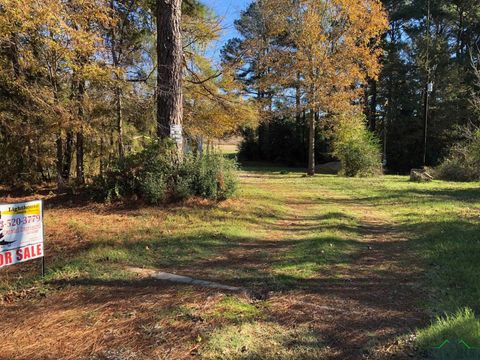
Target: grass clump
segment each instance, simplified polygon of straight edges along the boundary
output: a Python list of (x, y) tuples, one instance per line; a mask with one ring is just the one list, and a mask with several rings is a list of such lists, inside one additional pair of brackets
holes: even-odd
[(248, 321), (260, 318), (262, 315), (262, 311), (257, 307), (253, 305), (241, 300), (236, 297), (230, 296), (226, 296), (216, 305), (214, 311), (211, 315), (214, 317), (225, 319), (236, 322)]
[(321, 359), (325, 349), (319, 336), (316, 332), (304, 327), (299, 327), (296, 329), (289, 329), (276, 324), (270, 323), (256, 322), (254, 323), (245, 323), (238, 325), (231, 325), (217, 330), (212, 333), (200, 352), (200, 357), (204, 359), (215, 360), (268, 360)]
[(472, 309), (465, 308), (452, 315), (446, 315), (442, 317), (437, 317), (435, 321), (428, 327), (417, 332), (417, 342), (420, 348), (426, 351), (432, 359), (476, 359), (480, 358), (480, 319), (477, 318)]

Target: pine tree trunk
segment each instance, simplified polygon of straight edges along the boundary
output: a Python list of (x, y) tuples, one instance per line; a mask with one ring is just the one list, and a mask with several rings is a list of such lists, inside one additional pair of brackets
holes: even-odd
[(117, 121), (118, 143), (118, 155), (120, 160), (123, 161), (125, 153), (124, 147), (123, 136), (123, 107), (122, 90), (118, 87), (117, 87), (115, 93), (116, 91), (116, 113)]
[(308, 158), (308, 172), (307, 172), (309, 176), (314, 176), (315, 174), (315, 112), (311, 109), (309, 116), (309, 137)]
[(105, 145), (103, 136), (101, 136), (100, 139), (100, 158), (99, 169), (100, 177), (103, 178), (105, 170), (105, 164), (104, 160), (105, 156), (104, 157), (105, 149)]
[(183, 111), (182, 77), (183, 63), (183, 50), (181, 28), (181, 10), (182, 0), (157, 0), (157, 45), (158, 67), (157, 90), (157, 133), (160, 138), (167, 138), (171, 136), (171, 129), (173, 125), (182, 125)]
[(18, 35), (14, 34), (11, 36), (9, 49), (7, 50), (11, 61), (14, 74), (16, 79), (18, 79), (19, 78), (21, 74), (19, 57), (18, 50)]
[(84, 170), (84, 141), (83, 126), (78, 133), (77, 131), (76, 138), (76, 170), (77, 176), (76, 181), (78, 185), (82, 185), (85, 183)]
[[(116, 118), (118, 137), (118, 156), (121, 162), (124, 158), (124, 153), (123, 130), (123, 93), (121, 87), (117, 84), (114, 89), (115, 97)], [(117, 38), (115, 28), (112, 28), (111, 33), (110, 49), (112, 57), (114, 67), (119, 69), (120, 65), (121, 48), (117, 49)], [(115, 4), (114, 0), (111, 0), (110, 5), (111, 10), (115, 12)], [(121, 80), (117, 73), (116, 78), (119, 82)]]
[(296, 119), (297, 125), (300, 123), (301, 119), (301, 91), (299, 83), (300, 81), (299, 77), (301, 76), (297, 75), (297, 84), (295, 88), (295, 94), (296, 104), (295, 102), (296, 110)]
[[(84, 164), (84, 129), (82, 125), (77, 133), (76, 138), (76, 168), (77, 176), (76, 180), (78, 185), (82, 185), (85, 183)], [(85, 81), (81, 80), (78, 84), (78, 116), (79, 120), (83, 123), (85, 119), (84, 112), (83, 104), (85, 91)]]

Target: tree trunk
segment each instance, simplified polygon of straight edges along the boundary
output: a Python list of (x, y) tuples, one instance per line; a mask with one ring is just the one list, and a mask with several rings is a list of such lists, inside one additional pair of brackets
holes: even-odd
[(104, 156), (105, 148), (104, 139), (102, 135), (100, 138), (100, 158), (99, 169), (100, 177), (103, 178), (105, 171)]
[[(306, 110), (302, 110), (302, 125), (303, 123), (302, 132), (302, 147), (305, 149), (307, 149), (308, 145), (308, 134), (309, 130), (306, 125), (307, 123), (307, 115)], [(302, 156), (304, 160), (308, 158), (308, 149)]]
[(66, 140), (65, 150), (63, 160), (63, 179), (67, 181), (70, 179), (73, 154), (74, 140), (74, 135), (72, 131), (68, 131), (67, 135)]
[(364, 112), (367, 122), (367, 126), (370, 131), (375, 132), (376, 128), (376, 118), (377, 96), (377, 83), (375, 79), (368, 78), (367, 83), (365, 86), (365, 95)]
[(59, 190), (63, 188), (64, 184), (63, 173), (63, 143), (62, 134), (61, 130), (60, 130), (57, 135), (56, 144), (56, 154), (57, 158), (56, 161), (57, 183), (57, 187)]
[(182, 125), (183, 111), (182, 77), (183, 63), (183, 50), (181, 28), (181, 10), (182, 0), (157, 0), (157, 47), (158, 67), (157, 90), (157, 133), (159, 137), (164, 139), (171, 136), (172, 126), (180, 127)]
[(84, 110), (83, 105), (85, 90), (85, 81), (80, 80), (78, 84), (78, 117), (82, 124), (79, 131), (76, 136), (76, 160), (77, 184), (82, 186), (85, 182), (84, 165), (84, 130), (83, 126), (84, 118)]
[(77, 176), (76, 180), (78, 185), (82, 185), (85, 183), (84, 168), (84, 142), (83, 125), (78, 133), (77, 131), (76, 138), (76, 170)]
[[(300, 80), (298, 80), (298, 81), (295, 88), (295, 95), (296, 105), (295, 103), (296, 109), (296, 119), (297, 125), (300, 123), (301, 119), (301, 91), (299, 83)], [(299, 75), (297, 75), (297, 79), (299, 79)]]
[(18, 50), (18, 36), (15, 34), (13, 34), (10, 40), (10, 45), (8, 50), (7, 50), (10, 57), (11, 62), (13, 71), (16, 79), (18, 79), (19, 78), (21, 74), (19, 57)]
[(370, 79), (370, 93), (371, 99), (370, 99), (369, 120), (369, 128), (371, 132), (375, 132), (376, 130), (376, 124), (377, 102), (377, 81), (373, 79)]
[(309, 116), (309, 135), (308, 158), (308, 170), (307, 174), (310, 176), (314, 176), (315, 174), (315, 112), (311, 109)]
[(117, 87), (115, 93), (116, 91), (116, 113), (117, 121), (118, 143), (118, 153), (120, 161), (123, 161), (125, 153), (124, 149), (123, 134), (123, 113), (122, 90), (118, 87)]
[[(118, 156), (121, 162), (124, 158), (123, 126), (123, 93), (121, 87), (117, 84), (114, 90), (115, 96), (116, 118), (118, 137)], [(120, 39), (120, 45), (117, 50), (117, 38), (115, 28), (112, 28), (110, 34), (111, 38), (110, 47), (114, 68), (120, 68), (120, 59), (122, 51), (121, 45), (123, 43)], [(110, 0), (110, 7), (113, 13), (115, 10), (115, 4), (114, 0)], [(123, 80), (123, 77), (121, 80), (117, 73), (116, 77), (118, 81)]]

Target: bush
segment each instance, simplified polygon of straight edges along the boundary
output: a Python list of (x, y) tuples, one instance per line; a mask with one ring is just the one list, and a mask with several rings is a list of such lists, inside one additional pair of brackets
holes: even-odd
[(351, 177), (359, 176), (363, 177), (381, 174), (382, 170), (380, 149), (378, 140), (365, 128), (363, 120), (359, 117), (350, 119), (342, 118), (338, 119), (338, 125), (335, 133), (335, 137), (333, 145), (333, 155), (341, 161), (342, 167), (341, 172), (344, 176)]
[(450, 181), (480, 181), (480, 130), (473, 132), (465, 131), (466, 141), (453, 147), (450, 152), (450, 154), (436, 170), (436, 176), (440, 179)]
[(226, 160), (222, 155), (211, 155), (200, 158), (197, 162), (197, 170), (198, 178), (196, 184), (196, 194), (203, 197), (218, 200), (222, 200), (232, 196), (236, 189), (237, 184), (236, 169), (235, 165), (230, 161)]
[(195, 196), (216, 200), (223, 200), (233, 195), (237, 187), (236, 164), (220, 155), (185, 155), (183, 159), (179, 160), (172, 144), (156, 142), (137, 154), (129, 156), (107, 173), (105, 177), (97, 180), (99, 186), (104, 197), (108, 201), (124, 198), (130, 196), (136, 196), (152, 204), (157, 204), (169, 201), (186, 199)]

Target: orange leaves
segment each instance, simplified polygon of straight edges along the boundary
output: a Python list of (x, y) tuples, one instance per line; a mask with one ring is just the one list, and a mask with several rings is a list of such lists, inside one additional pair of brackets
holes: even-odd
[(269, 84), (277, 83), (287, 86), (296, 82), (300, 79), (305, 108), (319, 112), (337, 112), (351, 107), (358, 99), (360, 86), (368, 77), (377, 78), (380, 68), (378, 57), (380, 53), (378, 48), (380, 37), (388, 25), (386, 14), (379, 0), (264, 0), (261, 5), (264, 16), (267, 22), (266, 29), (275, 29), (269, 35), (277, 40), (268, 54), (262, 57), (263, 66), (271, 69)]

